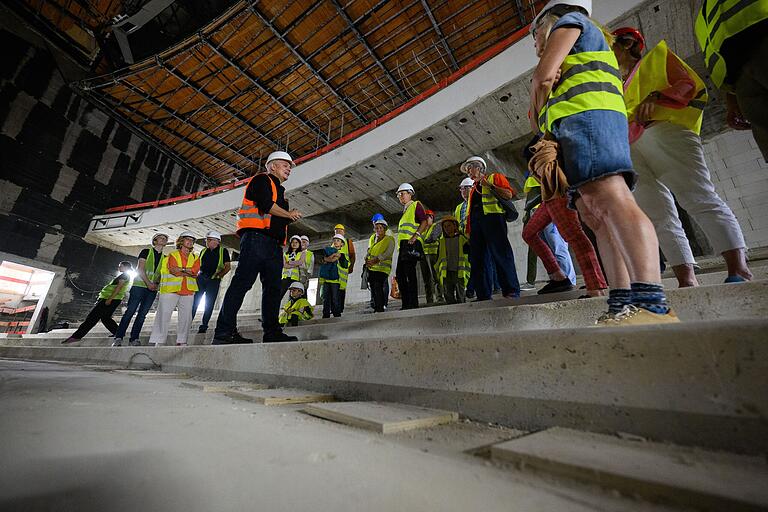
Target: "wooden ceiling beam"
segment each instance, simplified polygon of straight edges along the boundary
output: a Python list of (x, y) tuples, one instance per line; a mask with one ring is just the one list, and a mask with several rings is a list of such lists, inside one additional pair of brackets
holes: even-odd
[(427, 1), (428, 0), (421, 0), (422, 5), (432, 25), (434, 30), (451, 61), (453, 71), (456, 71), (460, 68), (453, 52), (443, 34)]
[(248, 0), (251, 12), (286, 46), (298, 61), (302, 64), (355, 116), (358, 120), (364, 124), (368, 123), (367, 118), (344, 96), (332, 86), (298, 50), (287, 38), (284, 34), (279, 31), (276, 26), (259, 11), (253, 0)]
[(359, 42), (366, 50), (378, 68), (383, 72), (387, 79), (395, 89), (403, 101), (408, 101), (409, 98), (406, 92), (386, 67), (362, 34), (337, 0), (330, 0), (336, 10), (348, 26)]

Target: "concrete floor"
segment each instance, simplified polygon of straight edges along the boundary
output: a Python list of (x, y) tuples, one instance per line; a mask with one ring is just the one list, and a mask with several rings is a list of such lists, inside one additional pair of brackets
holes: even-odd
[(525, 434), (514, 430), (467, 422), (389, 437), (328, 422), (300, 413), (300, 406), (268, 407), (181, 387), (176, 380), (154, 380), (87, 370), (75, 366), (20, 361), (0, 360), (0, 510), (7, 511), (201, 511), (255, 510), (266, 511), (334, 510), (339, 511), (474, 511), (654, 511), (666, 509), (597, 488), (516, 470), (468, 453), (489, 444)]

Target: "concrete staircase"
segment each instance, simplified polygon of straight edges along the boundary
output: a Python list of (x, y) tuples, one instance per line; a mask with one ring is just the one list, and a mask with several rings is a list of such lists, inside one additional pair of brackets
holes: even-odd
[[(0, 357), (116, 365), (121, 367), (158, 366), (169, 372), (181, 372), (201, 378), (255, 382), (272, 387), (289, 387), (330, 394), (341, 400), (391, 402), (458, 412), (463, 418), (510, 427), (524, 432), (560, 435), (566, 428), (575, 451), (553, 449), (543, 455), (527, 445), (501, 446), (489, 450), (495, 458), (562, 477), (579, 479), (680, 506), (712, 510), (768, 510), (768, 499), (758, 483), (768, 481), (765, 459), (768, 443), (768, 279), (749, 283), (669, 290), (668, 298), (683, 322), (679, 324), (625, 328), (599, 328), (591, 325), (605, 307), (603, 299), (572, 300), (578, 291), (555, 298), (529, 295), (517, 301), (499, 300), (374, 314), (346, 314), (340, 319), (316, 320), (289, 331), (300, 338), (300, 343), (209, 347), (210, 335), (195, 335), (193, 343), (204, 346), (111, 348), (104, 333), (95, 332), (76, 346), (61, 347), (60, 342), (67, 332), (1, 340)], [(239, 316), (241, 333), (260, 339), (258, 315)], [(706, 451), (706, 464), (691, 463), (691, 476), (685, 477), (684, 455)], [(707, 485), (707, 479), (742, 482), (740, 487)], [(722, 282), (722, 274), (708, 274), (702, 282)], [(631, 474), (620, 473), (623, 468), (646, 468)], [(754, 273), (764, 278), (766, 266)], [(647, 440), (638, 452), (636, 442)], [(540, 444), (556, 446), (545, 438)]]

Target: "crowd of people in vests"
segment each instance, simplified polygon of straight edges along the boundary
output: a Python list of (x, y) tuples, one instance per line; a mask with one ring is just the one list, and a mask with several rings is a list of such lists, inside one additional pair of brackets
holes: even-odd
[[(530, 24), (538, 61), (531, 83), (529, 116), (534, 137), (525, 147), (526, 169), (523, 240), (530, 246), (526, 282), (520, 287), (507, 225), (519, 215), (512, 200), (518, 197), (504, 174), (490, 170), (484, 158), (472, 155), (460, 167), (466, 176), (459, 185), (462, 202), (440, 220), (416, 198), (414, 186), (404, 182), (395, 193), (403, 209), (395, 233), (382, 214), (374, 215), (362, 272), (374, 312), (386, 311), (389, 295), (399, 295), (403, 309), (419, 308), (418, 266), (421, 272), (427, 303), (490, 300), (495, 291), (512, 300), (535, 281), (536, 257), (540, 259), (550, 278), (539, 294), (572, 290), (576, 283), (570, 251), (574, 254), (585, 281), (585, 297), (607, 296), (607, 309), (595, 323), (610, 326), (679, 322), (667, 303), (661, 280), (660, 252), (670, 265), (680, 286), (697, 286), (693, 254), (677, 210), (676, 201), (700, 226), (728, 268), (728, 284), (751, 280), (745, 241), (736, 216), (716, 192), (706, 163), (700, 135), (704, 107), (710, 97), (703, 79), (662, 40), (649, 50), (642, 32), (627, 26), (610, 32), (593, 20), (591, 0), (551, 0)], [(277, 150), (268, 157), (264, 170), (249, 180), (237, 218), (240, 252), (236, 270), (222, 302), (212, 344), (252, 343), (237, 331), (237, 313), (258, 276), (262, 284), (261, 307), (263, 342), (296, 341), (282, 330), (315, 317), (306, 293), (316, 264), (325, 318), (342, 316), (347, 286), (356, 262), (355, 245), (339, 224), (328, 246), (311, 252), (307, 236), (287, 237), (288, 225), (302, 218), (302, 212), (290, 208), (283, 185), (295, 166), (289, 153)], [(206, 306), (199, 332), (207, 330), (222, 277), (230, 271), (230, 258), (217, 232), (209, 232), (201, 255), (194, 252), (195, 235), (183, 232), (170, 255), (162, 255), (169, 238), (159, 232), (139, 255), (137, 273), (131, 288), (131, 262), (120, 262), (117, 276), (104, 287), (93, 310), (66, 344), (80, 339), (100, 319), (115, 337), (114, 346), (121, 346), (132, 318), (136, 314), (128, 345), (137, 345), (145, 316), (160, 293), (150, 343), (164, 345), (172, 311), (178, 310), (177, 345), (185, 345), (197, 304), (205, 295)], [(751, 129), (763, 156), (768, 155), (768, 81), (763, 63), (768, 54), (768, 0), (735, 4), (721, 0), (704, 2), (695, 23), (694, 33), (702, 48), (710, 79), (719, 87), (727, 108), (727, 122), (733, 129)], [(130, 299), (119, 325), (110, 318), (130, 287)], [(394, 263), (396, 280), (390, 281)]]

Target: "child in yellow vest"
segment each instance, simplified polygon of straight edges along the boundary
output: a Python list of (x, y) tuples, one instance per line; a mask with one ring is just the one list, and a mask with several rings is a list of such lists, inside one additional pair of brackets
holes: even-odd
[(200, 260), (193, 250), (196, 238), (191, 232), (183, 232), (176, 241), (177, 250), (164, 257), (161, 266), (161, 275), (158, 308), (149, 341), (149, 345), (160, 346), (165, 344), (172, 313), (174, 309), (178, 309), (177, 346), (185, 346), (193, 317), (193, 310), (194, 294), (198, 289), (196, 278), (200, 269)]
[(442, 233), (439, 239), (436, 269), (439, 281), (442, 287), (445, 300), (448, 304), (465, 303), (465, 290), (469, 280), (470, 268), (468, 256), (469, 248), (468, 239), (460, 230), (458, 220), (452, 216), (446, 216), (441, 220)]
[(300, 321), (312, 320), (313, 316), (313, 309), (311, 305), (304, 296), (305, 289), (302, 283), (298, 282), (293, 282), (289, 287), (289, 298), (282, 311), (279, 318), (279, 323), (284, 326), (285, 325), (297, 326)]

